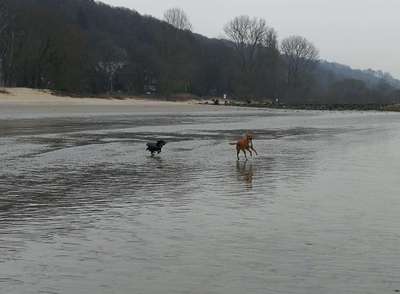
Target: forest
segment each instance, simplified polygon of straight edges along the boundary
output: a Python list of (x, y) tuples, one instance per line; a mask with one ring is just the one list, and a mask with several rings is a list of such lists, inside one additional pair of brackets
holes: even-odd
[(301, 36), (291, 36), (280, 40), (278, 32), (263, 19), (243, 15), (232, 18), (221, 30), (225, 37), (221, 39), (212, 39), (195, 33), (184, 11), (176, 8), (167, 10), (162, 20), (140, 14), (134, 10), (113, 7), (93, 0), (0, 0), (0, 85), (7, 87), (28, 87), (82, 95), (95, 95), (104, 94), (170, 96), (184, 93), (200, 97), (221, 97), (225, 94), (232, 99), (261, 101), (278, 101), (283, 104), (392, 104), (400, 102), (400, 82), (388, 74), (371, 71), (357, 71), (320, 60), (319, 51), (313, 43)]

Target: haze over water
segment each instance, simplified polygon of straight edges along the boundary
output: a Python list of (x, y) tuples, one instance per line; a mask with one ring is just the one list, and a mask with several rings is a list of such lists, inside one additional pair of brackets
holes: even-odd
[[(222, 108), (218, 111), (164, 112), (139, 112), (132, 108), (87, 107), (84, 111), (71, 108), (55, 113), (40, 107), (33, 112), (27, 109), (0, 111), (0, 293), (305, 293), (391, 293), (400, 288), (399, 232), (400, 214), (400, 186), (398, 180), (400, 165), (400, 115), (388, 113), (280, 111)], [(236, 161), (234, 147), (228, 144), (243, 135), (248, 130), (253, 130), (256, 138), (254, 145), (260, 155), (248, 161)], [(145, 151), (145, 143), (159, 138), (168, 142), (161, 154), (152, 158)]]

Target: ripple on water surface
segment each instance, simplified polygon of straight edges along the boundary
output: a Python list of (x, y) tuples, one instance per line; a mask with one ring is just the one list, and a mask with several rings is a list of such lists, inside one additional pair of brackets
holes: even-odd
[[(0, 288), (9, 293), (266, 293), (389, 293), (399, 288), (400, 267), (396, 261), (399, 239), (397, 227), (400, 205), (398, 180), (400, 135), (398, 116), (368, 113), (270, 112), (248, 110), (241, 113), (207, 113), (163, 115), (124, 115), (12, 120), (0, 126), (0, 156), (2, 168), (0, 174)], [(248, 130), (252, 130), (256, 138), (254, 143), (259, 155), (246, 161), (236, 161), (234, 146), (228, 145)], [(151, 158), (144, 150), (145, 141), (161, 138), (169, 141), (161, 154)]]

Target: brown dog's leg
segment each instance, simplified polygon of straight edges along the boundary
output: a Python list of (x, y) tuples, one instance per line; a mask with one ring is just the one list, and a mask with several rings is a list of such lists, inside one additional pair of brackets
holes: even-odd
[(251, 148), (246, 148), (247, 152), (248, 150), (251, 156), (252, 157), (253, 157), (252, 152), (250, 149)]
[(238, 145), (236, 149), (237, 149), (237, 160), (239, 160), (239, 157), (240, 149)]
[(254, 149), (253, 145), (251, 145), (250, 148), (254, 151), (256, 155), (258, 155), (257, 151)]
[(242, 149), (243, 152), (245, 156), (246, 162), (248, 160), (247, 157), (247, 155), (245, 149)]

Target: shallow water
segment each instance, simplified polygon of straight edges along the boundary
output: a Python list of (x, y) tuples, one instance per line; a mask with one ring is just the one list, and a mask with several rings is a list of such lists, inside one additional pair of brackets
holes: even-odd
[[(44, 108), (32, 115), (27, 110), (0, 112), (0, 293), (305, 293), (391, 293), (400, 288), (400, 230), (400, 185), (397, 177), (400, 167), (400, 116), (396, 114), (365, 112), (318, 112), (235, 110), (151, 113), (118, 109), (111, 111), (100, 108), (82, 111), (52, 112)], [(228, 145), (247, 130), (253, 130), (256, 137), (254, 145), (260, 155), (247, 161), (236, 161), (234, 147)], [(145, 151), (145, 142), (159, 138), (169, 141), (161, 154), (152, 158)]]

